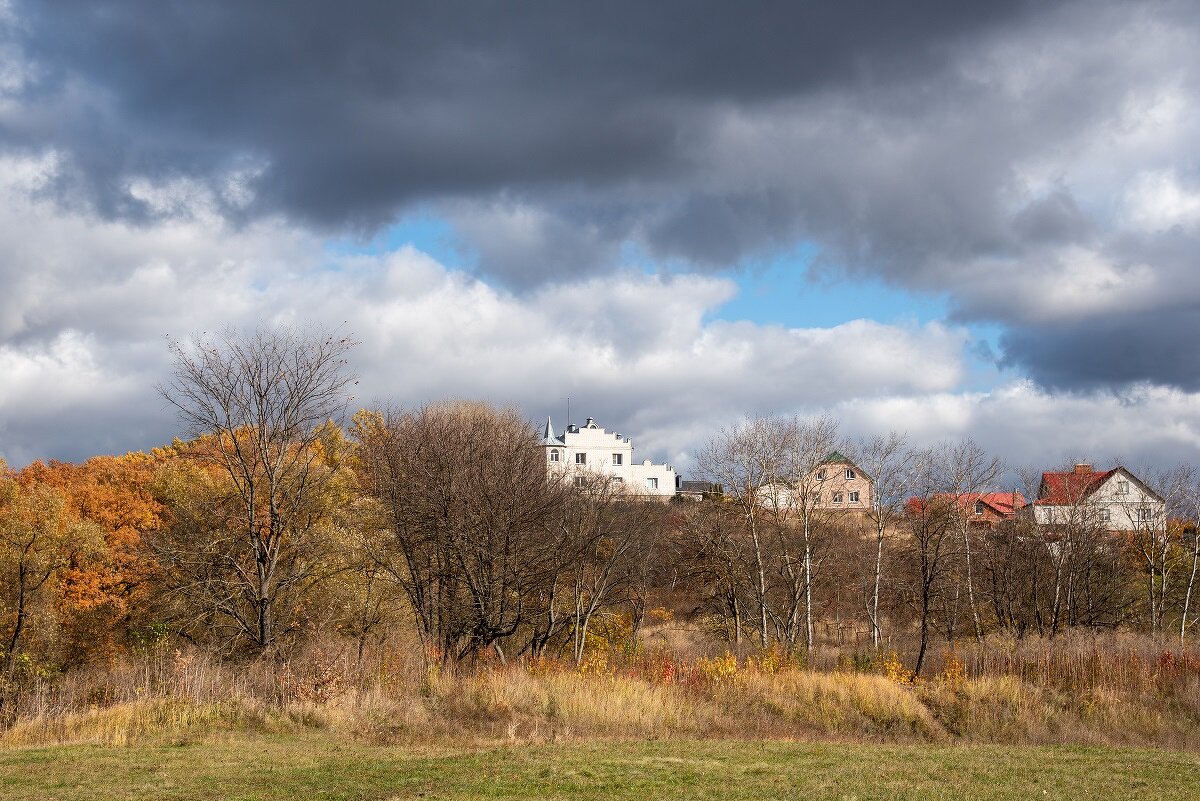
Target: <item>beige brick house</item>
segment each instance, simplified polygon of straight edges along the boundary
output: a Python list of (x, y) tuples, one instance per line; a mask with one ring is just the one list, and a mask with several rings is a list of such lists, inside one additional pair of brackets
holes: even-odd
[(865, 510), (870, 508), (873, 488), (873, 479), (863, 471), (847, 457), (836, 451), (827, 456), (813, 472), (811, 479), (819, 494), (814, 507), (820, 509)]
[(867, 511), (872, 503), (873, 479), (846, 456), (836, 451), (826, 456), (809, 474), (790, 481), (775, 481), (759, 488), (758, 494), (764, 507), (797, 510), (806, 507), (811, 510), (850, 511)]

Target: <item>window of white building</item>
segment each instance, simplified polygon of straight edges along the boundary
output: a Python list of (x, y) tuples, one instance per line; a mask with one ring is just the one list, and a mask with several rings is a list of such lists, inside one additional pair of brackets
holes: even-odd
[(646, 478), (646, 486), (650, 489), (658, 489), (658, 478), (654, 477)]
[(575, 454), (575, 464), (580, 465), (586, 464), (586, 453), (579, 452)]
[(622, 465), (623, 461), (623, 455), (619, 453), (614, 453), (612, 456), (612, 464), (617, 466)]
[(1151, 509), (1143, 507), (1137, 510), (1137, 520), (1139, 524), (1149, 523), (1152, 519), (1151, 514)]
[(556, 449), (552, 449), (550, 452), (550, 462), (560, 462), (560, 452)]
[(1100, 521), (1108, 523), (1111, 519), (1111, 510), (1103, 507), (1100, 511)]
[(1124, 495), (1128, 494), (1129, 490), (1129, 481), (1118, 481), (1116, 489), (1116, 494), (1120, 495)]

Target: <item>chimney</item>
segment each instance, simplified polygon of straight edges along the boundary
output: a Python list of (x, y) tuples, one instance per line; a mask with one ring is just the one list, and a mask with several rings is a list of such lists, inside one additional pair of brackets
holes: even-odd
[(1079, 475), (1086, 475), (1094, 472), (1092, 465), (1089, 463), (1077, 463), (1074, 467), (1074, 474)]

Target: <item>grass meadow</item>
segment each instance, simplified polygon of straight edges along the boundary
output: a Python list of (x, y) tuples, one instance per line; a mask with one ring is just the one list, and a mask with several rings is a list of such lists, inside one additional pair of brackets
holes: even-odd
[(1195, 754), (1156, 750), (1058, 746), (938, 746), (689, 740), (513, 745), (468, 749), (425, 746), (377, 746), (316, 731), (293, 734), (230, 735), (197, 742), (177, 742), (116, 748), (88, 745), (31, 748), (0, 751), (0, 796), (35, 801), (143, 799), (410, 799), (773, 799), (797, 797), (816, 799), (1160, 799), (1195, 799), (1200, 785), (1200, 758)]

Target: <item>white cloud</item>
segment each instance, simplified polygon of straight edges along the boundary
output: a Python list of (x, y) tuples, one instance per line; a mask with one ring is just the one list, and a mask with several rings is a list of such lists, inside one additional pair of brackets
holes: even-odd
[(20, 290), (7, 296), (0, 324), (0, 454), (16, 465), (40, 457), (76, 458), (162, 443), (178, 430), (154, 387), (166, 374), (168, 358), (162, 336), (281, 321), (343, 325), (363, 342), (353, 356), (364, 404), (388, 400), (410, 405), (451, 396), (479, 397), (520, 407), (532, 420), (551, 413), (562, 423), (563, 396), (571, 395), (573, 411), (634, 437), (640, 456), (669, 459), (686, 472), (696, 449), (718, 429), (746, 416), (831, 410), (851, 433), (906, 430), (918, 444), (970, 434), (1012, 464), (1051, 465), (1075, 458), (1169, 461), (1193, 458), (1200, 445), (1200, 395), (1146, 385), (1123, 395), (1048, 393), (1021, 379), (981, 393), (963, 391), (966, 331), (937, 324), (892, 326), (861, 319), (828, 328), (796, 328), (708, 319), (707, 314), (734, 295), (733, 283), (704, 275), (654, 276), (636, 271), (550, 286), (527, 296), (500, 290), (408, 246), (379, 255), (329, 254), (310, 233), (275, 222), (234, 230), (203, 215), (142, 227), (106, 223), (57, 209), (15, 190), (11, 181), (0, 197), (0, 247), (18, 256), (6, 269)]
[(353, 358), (364, 400), (415, 404), (448, 396), (469, 396), (518, 405), (533, 418), (559, 409), (564, 395), (574, 396), (576, 408), (638, 437), (643, 452), (660, 456), (688, 449), (694, 432), (741, 415), (830, 405), (851, 397), (952, 390), (961, 378), (965, 332), (940, 325), (889, 326), (860, 319), (830, 328), (795, 328), (705, 319), (737, 291), (732, 281), (699, 275), (660, 276), (631, 271), (612, 276), (561, 282), (526, 295), (500, 290), (408, 246), (376, 256), (333, 253), (306, 230), (270, 220), (236, 229), (205, 210), (212, 199), (194, 185), (139, 183), (138, 196), (173, 213), (160, 222), (141, 225), (103, 221), (78, 211), (65, 211), (37, 193), (54, 162), (9, 160), (0, 180), (0, 249), (11, 255), (1, 269), (9, 290), (0, 309), (0, 366), (7, 378), (0, 399), (0, 451), (13, 463), (41, 456), (77, 458), (105, 449), (146, 447), (168, 439), (175, 430), (154, 386), (165, 374), (168, 356), (162, 337), (275, 322), (342, 325), (362, 341)]
[(1119, 461), (1131, 465), (1151, 464), (1165, 466), (1181, 462), (1196, 462), (1200, 454), (1200, 395), (1166, 387), (1140, 386), (1126, 392), (1055, 393), (1042, 390), (1027, 380), (1017, 380), (984, 392), (937, 393), (854, 400), (835, 409), (850, 431), (872, 432), (894, 430), (907, 432), (916, 445), (971, 436), (1013, 468), (1028, 467), (1047, 469), (1087, 459), (1099, 465)]
[(1200, 192), (1193, 191), (1181, 184), (1175, 170), (1140, 172), (1131, 183), (1125, 195), (1126, 211), (1130, 223), (1148, 232), (1153, 232), (1176, 226), (1194, 226), (1200, 222)]

